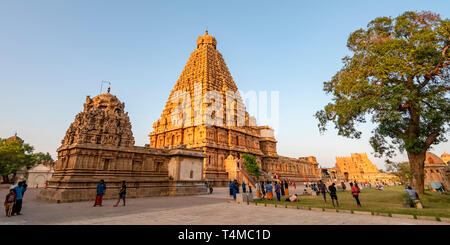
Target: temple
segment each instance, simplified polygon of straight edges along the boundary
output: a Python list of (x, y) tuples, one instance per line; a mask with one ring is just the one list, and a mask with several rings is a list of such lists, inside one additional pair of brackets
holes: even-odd
[(424, 178), (425, 188), (432, 191), (436, 191), (441, 185), (446, 190), (450, 190), (450, 171), (449, 156), (447, 153), (443, 153), (440, 158), (436, 155), (430, 152), (426, 152), (426, 157), (424, 163), (424, 173), (425, 177)]
[(385, 173), (380, 172), (376, 166), (369, 159), (366, 153), (351, 153), (350, 157), (336, 157), (336, 162), (334, 168), (323, 169), (323, 178), (329, 177), (330, 181), (353, 181), (362, 182), (381, 183), (379, 182), (391, 183), (397, 179), (397, 177), (391, 174)]
[[(318, 163), (314, 157), (289, 158), (278, 155), (273, 130), (267, 126), (257, 126), (254, 119), (247, 112), (241, 97), (222, 56), (216, 49), (217, 41), (207, 33), (197, 39), (197, 47), (191, 55), (174, 88), (159, 119), (153, 125), (153, 132), (149, 133), (151, 143), (143, 147), (136, 146), (131, 128), (131, 124), (123, 103), (108, 91), (93, 98), (87, 96), (83, 111), (76, 115), (58, 149), (58, 159), (54, 166), (54, 173), (46, 188), (39, 195), (37, 199), (60, 202), (91, 200), (95, 194), (96, 186), (102, 178), (109, 187), (104, 198), (114, 198), (118, 192), (121, 181), (125, 180), (128, 186), (127, 195), (131, 197), (139, 197), (169, 195), (185, 195), (206, 193), (205, 181), (210, 181), (217, 185), (226, 185), (228, 181), (234, 179), (253, 185), (258, 181), (246, 172), (242, 165), (242, 154), (247, 153), (255, 156), (260, 167), (264, 173), (262, 178), (269, 179), (272, 173), (276, 173), (283, 178), (288, 178), (294, 181), (317, 181), (319, 177)], [(227, 109), (221, 110), (221, 105)]]
[[(249, 115), (243, 103), (237, 87), (221, 54), (217, 49), (217, 40), (206, 31), (204, 35), (197, 38), (197, 48), (193, 51), (171, 93), (159, 120), (153, 123), (153, 130), (150, 134), (150, 147), (160, 149), (183, 145), (190, 149), (199, 149), (205, 153), (203, 176), (206, 180), (214, 182), (218, 185), (223, 185), (233, 178), (238, 177), (235, 173), (237, 171), (245, 175), (241, 166), (241, 154), (246, 153), (254, 155), (261, 169), (267, 173), (277, 173), (283, 177), (298, 181), (317, 181), (319, 177), (318, 164), (314, 157), (291, 158), (278, 156), (276, 146), (277, 142), (272, 129), (267, 126), (257, 126), (254, 118)], [(215, 123), (208, 123), (208, 118)]]
[(139, 197), (173, 195), (184, 195), (206, 193), (206, 188), (202, 181), (203, 152), (195, 149), (185, 149), (182, 145), (171, 149), (156, 149), (134, 146), (134, 139), (128, 115), (124, 110), (125, 104), (119, 101), (108, 89), (107, 93), (101, 94), (93, 98), (87, 96), (83, 111), (77, 115), (67, 131), (61, 145), (57, 150), (58, 159), (54, 166), (54, 173), (46, 188), (39, 194), (38, 199), (56, 202), (68, 202), (90, 200), (95, 196), (97, 183), (102, 179), (107, 183), (105, 198), (116, 198), (121, 185), (121, 181), (127, 181), (127, 195), (131, 197)]

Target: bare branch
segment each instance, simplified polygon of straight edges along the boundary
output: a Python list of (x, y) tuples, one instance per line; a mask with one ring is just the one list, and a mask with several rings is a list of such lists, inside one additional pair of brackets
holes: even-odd
[(428, 149), (432, 143), (436, 140), (440, 133), (440, 129), (436, 130), (433, 133), (428, 136), (425, 142), (426, 145), (426, 149)]

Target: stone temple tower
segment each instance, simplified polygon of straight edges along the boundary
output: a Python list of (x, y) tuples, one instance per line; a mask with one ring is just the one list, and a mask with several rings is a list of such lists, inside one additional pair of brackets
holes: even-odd
[(294, 159), (278, 156), (276, 148), (276, 142), (272, 129), (266, 126), (257, 126), (254, 118), (250, 117), (245, 107), (236, 85), (221, 54), (217, 49), (217, 40), (207, 32), (203, 35), (198, 37), (196, 49), (192, 52), (182, 72), (171, 93), (160, 118), (153, 125), (153, 130), (150, 134), (150, 148), (170, 148), (181, 145), (194, 149), (202, 150), (208, 156), (204, 159), (203, 176), (206, 180), (214, 182), (218, 185), (226, 184), (229, 180), (234, 178), (236, 167), (242, 172), (241, 157), (244, 152), (254, 155), (262, 171), (282, 173), (284, 177), (298, 180), (311, 179), (317, 179), (317, 163), (311, 163), (304, 159)]
[[(189, 148), (202, 149), (207, 156), (204, 161), (204, 175), (206, 179), (225, 183), (228, 179), (228, 175), (225, 169), (225, 160), (230, 154), (236, 159), (240, 158), (241, 153), (250, 153), (256, 156), (263, 156), (260, 145), (260, 127), (250, 126), (250, 119), (236, 85), (221, 54), (217, 49), (217, 40), (207, 32), (197, 38), (197, 47), (190, 56), (180, 76), (171, 93), (159, 120), (153, 124), (153, 130), (150, 134), (150, 146), (154, 148), (161, 148), (179, 145), (185, 145)], [(276, 155), (276, 140), (270, 137), (265, 140), (271, 145), (267, 149), (272, 155)], [(215, 124), (211, 125), (205, 122), (205, 113), (211, 113), (211, 108), (217, 108), (212, 114)], [(187, 109), (177, 117), (173, 112), (180, 106)], [(182, 123), (177, 124), (180, 119)]]

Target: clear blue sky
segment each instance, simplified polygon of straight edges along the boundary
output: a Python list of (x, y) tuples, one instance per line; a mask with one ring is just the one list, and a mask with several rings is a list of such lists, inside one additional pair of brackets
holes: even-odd
[[(362, 125), (363, 137), (359, 140), (346, 139), (338, 135), (331, 125), (325, 135), (320, 135), (314, 113), (325, 105), (330, 98), (322, 92), (323, 81), (329, 80), (342, 66), (341, 58), (348, 54), (346, 43), (348, 35), (354, 30), (365, 27), (369, 21), (379, 16), (396, 16), (408, 10), (430, 10), (440, 14), (444, 18), (450, 18), (450, 6), (447, 1), (281, 1), (79, 1), (0, 1), (0, 94), (2, 102), (0, 109), (0, 137), (9, 137), (16, 131), (27, 142), (35, 146), (37, 151), (50, 152), (54, 157), (58, 147), (75, 115), (81, 111), (86, 95), (98, 95), (101, 80), (112, 81), (112, 93), (117, 95), (125, 104), (130, 116), (137, 145), (143, 145), (149, 142), (147, 135), (152, 129), (152, 123), (158, 119), (170, 92), (195, 46), (196, 39), (207, 28), (210, 34), (216, 37), (219, 50), (222, 54), (239, 89), (245, 92), (251, 90), (280, 91), (280, 129), (277, 135), (279, 154), (294, 157), (315, 155), (322, 166), (333, 167), (335, 156), (345, 156), (353, 152), (367, 152), (370, 159), (382, 168), (384, 160), (373, 157), (368, 140), (372, 125)], [(450, 152), (450, 142), (435, 146), (432, 151), (440, 156), (445, 151)], [(406, 155), (400, 155), (393, 160), (406, 160)]]

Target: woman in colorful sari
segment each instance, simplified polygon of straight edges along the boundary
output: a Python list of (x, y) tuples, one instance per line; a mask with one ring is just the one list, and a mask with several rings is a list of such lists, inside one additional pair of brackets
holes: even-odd
[(289, 185), (289, 181), (285, 181), (284, 183), (285, 187), (284, 193), (285, 191), (285, 196), (289, 196), (289, 190), (288, 189)]
[(256, 188), (256, 195), (258, 199), (261, 199), (261, 186), (259, 182), (256, 182), (255, 186)]
[(266, 189), (267, 199), (269, 200), (273, 200), (273, 196), (272, 189), (273, 188), (270, 182), (267, 182)]
[(106, 185), (103, 179), (101, 181), (100, 179), (100, 184), (97, 185), (97, 193), (94, 205), (93, 207), (96, 207), (97, 205), (102, 206), (102, 199), (104, 194), (106, 190)]

